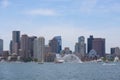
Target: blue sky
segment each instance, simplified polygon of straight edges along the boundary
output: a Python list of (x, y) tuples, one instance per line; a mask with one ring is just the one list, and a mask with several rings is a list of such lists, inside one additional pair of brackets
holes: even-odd
[(70, 49), (74, 50), (74, 46), (77, 41), (79, 36), (85, 36), (86, 41), (90, 34), (95, 36), (93, 37), (97, 37), (106, 38), (106, 52), (109, 52), (110, 48), (113, 47), (120, 46), (120, 36), (119, 38), (120, 30), (120, 0), (0, 0), (0, 38), (4, 39), (4, 48), (5, 50), (9, 49), (9, 42), (11, 39), (13, 29), (14, 30), (20, 30), (22, 34), (27, 34), (30, 36), (36, 35), (37, 36), (44, 36), (46, 39), (46, 45), (48, 42), (48, 40), (52, 39), (54, 36), (61, 35), (63, 40), (63, 47), (68, 46), (66, 47), (70, 47)]

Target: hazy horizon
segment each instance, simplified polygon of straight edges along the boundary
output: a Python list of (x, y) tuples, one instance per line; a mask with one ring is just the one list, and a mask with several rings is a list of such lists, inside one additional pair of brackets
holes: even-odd
[(87, 43), (87, 38), (91, 35), (92, 35), (96, 38), (105, 38), (106, 40), (106, 52), (109, 53), (111, 47), (120, 47), (120, 36), (119, 38), (120, 30), (120, 22), (119, 24), (120, 18), (120, 1), (118, 0), (70, 0), (0, 0), (0, 20), (1, 24), (0, 25), (1, 29), (0, 34), (0, 38), (4, 40), (4, 49), (7, 50), (9, 49), (9, 44), (12, 37), (12, 31), (17, 30), (21, 31), (22, 34), (28, 34), (28, 36), (35, 36), (39, 37), (40, 36), (44, 36), (46, 40), (46, 44), (48, 44), (48, 41), (54, 37), (55, 36), (62, 36), (63, 49), (65, 47), (70, 47), (71, 50), (74, 51), (74, 46), (77, 41), (79, 36), (85, 36), (86, 41)]

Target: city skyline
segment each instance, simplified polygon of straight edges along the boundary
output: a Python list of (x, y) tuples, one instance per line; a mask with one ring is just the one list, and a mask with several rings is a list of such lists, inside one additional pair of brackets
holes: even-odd
[(44, 36), (46, 39), (46, 44), (52, 37), (57, 36), (62, 36), (62, 39), (63, 47), (69, 47), (72, 51), (74, 50), (74, 46), (77, 41), (78, 36), (85, 36), (85, 42), (87, 42), (87, 37), (88, 39), (89, 35), (93, 35), (95, 37), (101, 37), (106, 39), (106, 50), (107, 54), (109, 52), (110, 54), (110, 48), (120, 46), (120, 38), (118, 34), (120, 34), (119, 32), (120, 26), (119, 22), (120, 18), (119, 14), (120, 12), (120, 1), (116, 0), (90, 0), (78, 0), (74, 1), (70, 0), (35, 0), (37, 1), (31, 0), (22, 0), (18, 1), (14, 0), (0, 0), (0, 16), (1, 16), (0, 20), (1, 24), (0, 25), (1, 27), (0, 38), (4, 40), (4, 50), (9, 49), (9, 44), (12, 36), (11, 32), (15, 30), (20, 30), (22, 34), (27, 34), (30, 36)]

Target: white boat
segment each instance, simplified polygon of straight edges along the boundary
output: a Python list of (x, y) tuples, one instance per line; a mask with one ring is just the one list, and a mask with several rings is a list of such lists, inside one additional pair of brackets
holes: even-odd
[(102, 59), (98, 59), (97, 62), (103, 62)]
[(65, 60), (58, 58), (60, 59), (55, 59), (55, 63), (63, 63), (64, 61)]
[(104, 63), (101, 65), (110, 65), (108, 66), (117, 65), (114, 63)]
[(65, 61), (63, 60), (56, 60), (55, 63), (63, 63)]

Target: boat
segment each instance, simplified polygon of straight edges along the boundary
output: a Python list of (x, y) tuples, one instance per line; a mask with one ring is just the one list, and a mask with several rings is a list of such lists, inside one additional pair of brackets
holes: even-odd
[(104, 63), (101, 65), (110, 65), (108, 66), (117, 65), (114, 63)]
[(60, 59), (55, 59), (55, 63), (63, 63), (64, 61), (65, 60), (58, 58)]
[(97, 63), (102, 62), (103, 62), (102, 59), (98, 59), (97, 61), (96, 59)]
[(63, 63), (65, 61), (63, 60), (56, 60), (55, 63)]

